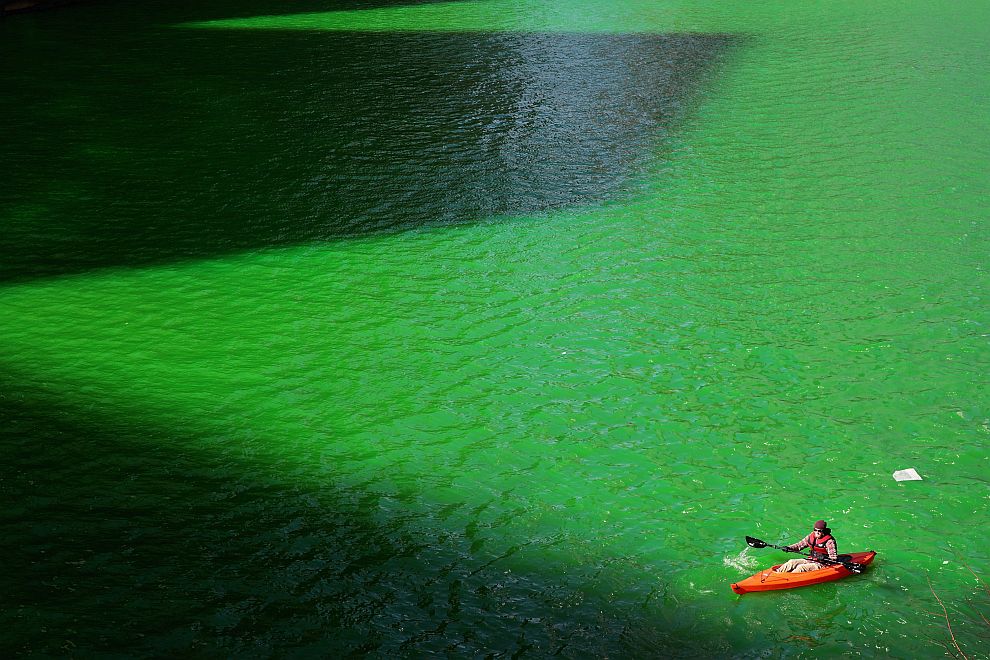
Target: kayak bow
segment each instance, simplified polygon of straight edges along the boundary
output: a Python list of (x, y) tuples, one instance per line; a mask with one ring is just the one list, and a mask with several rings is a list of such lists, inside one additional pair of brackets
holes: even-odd
[[(795, 588), (837, 580), (854, 574), (841, 564), (827, 565), (818, 570), (801, 573), (790, 572), (780, 573), (773, 572), (781, 565), (777, 564), (769, 569), (762, 570), (749, 577), (732, 584), (731, 589), (738, 594), (759, 591), (765, 591)], [(864, 566), (869, 565), (877, 554), (874, 550), (865, 552), (857, 552), (846, 555), (839, 555), (843, 560)]]

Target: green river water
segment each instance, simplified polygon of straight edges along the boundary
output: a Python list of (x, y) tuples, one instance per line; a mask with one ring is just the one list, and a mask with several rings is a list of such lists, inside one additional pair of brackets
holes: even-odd
[[(0, 496), (4, 563), (0, 585), (0, 654), (91, 657), (448, 656), (491, 657), (933, 657), (990, 655), (990, 555), (980, 536), (988, 523), (990, 166), (990, 4), (983, 2), (700, 2), (649, 0), (402, 2), (179, 1), (94, 3), (0, 20)], [(843, 551), (875, 549), (877, 561), (864, 575), (800, 590), (736, 596), (728, 585), (787, 555), (745, 546), (746, 534), (777, 544), (798, 541), (819, 517), (829, 521)], [(891, 473), (912, 466), (924, 480), (896, 483)]]

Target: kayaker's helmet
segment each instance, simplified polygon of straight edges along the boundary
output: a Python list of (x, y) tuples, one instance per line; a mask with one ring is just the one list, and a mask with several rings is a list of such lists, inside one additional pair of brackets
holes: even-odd
[(827, 529), (827, 523), (823, 520), (819, 520), (815, 522), (814, 527), (815, 530), (821, 530), (823, 531)]

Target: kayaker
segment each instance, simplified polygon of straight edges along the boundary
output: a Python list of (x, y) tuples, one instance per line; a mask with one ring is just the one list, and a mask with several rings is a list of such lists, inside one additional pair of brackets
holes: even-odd
[(814, 525), (812, 533), (797, 543), (785, 547), (784, 550), (796, 552), (809, 547), (811, 553), (809, 558), (796, 558), (786, 562), (776, 569), (776, 572), (793, 572), (798, 573), (812, 571), (824, 568), (825, 564), (816, 561), (817, 558), (828, 558), (834, 561), (838, 556), (836, 542), (824, 520), (817, 520)]

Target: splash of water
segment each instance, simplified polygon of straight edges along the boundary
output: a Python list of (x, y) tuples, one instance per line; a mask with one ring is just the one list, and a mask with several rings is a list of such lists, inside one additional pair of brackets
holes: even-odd
[(758, 563), (757, 559), (749, 554), (750, 547), (746, 547), (735, 556), (727, 556), (723, 557), (723, 565), (729, 567), (742, 571), (746, 570), (750, 570), (756, 567)]

